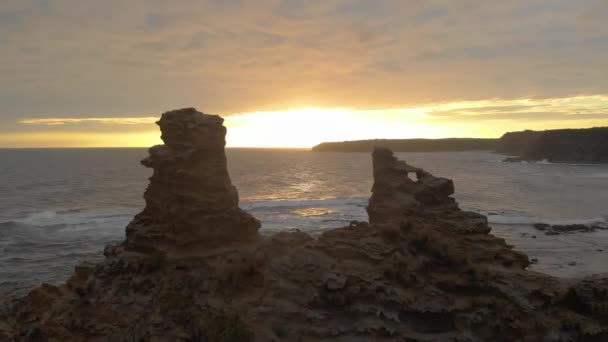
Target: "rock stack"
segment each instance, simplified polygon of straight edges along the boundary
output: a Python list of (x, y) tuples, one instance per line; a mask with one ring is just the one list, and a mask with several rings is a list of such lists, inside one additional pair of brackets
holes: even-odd
[(220, 116), (200, 113), (193, 108), (165, 112), (157, 123), (160, 127), (164, 144), (150, 148), (148, 157), (142, 161), (143, 165), (154, 170), (150, 183), (144, 195), (146, 207), (127, 227), (126, 248), (132, 250), (156, 249), (166, 252), (186, 249), (190, 247), (218, 247), (255, 240), (258, 235), (259, 221), (238, 207), (238, 192), (232, 184), (227, 169), (227, 161), (224, 149), (226, 129)]
[[(458, 209), (458, 207), (454, 199), (450, 197), (454, 192), (454, 185), (451, 179), (436, 177), (422, 169), (411, 166), (404, 161), (397, 160), (392, 151), (382, 147), (376, 147), (372, 154), (374, 182), (368, 208), (370, 223), (380, 223), (384, 221), (398, 219), (405, 213), (426, 208)], [(415, 179), (410, 178), (411, 174)]]

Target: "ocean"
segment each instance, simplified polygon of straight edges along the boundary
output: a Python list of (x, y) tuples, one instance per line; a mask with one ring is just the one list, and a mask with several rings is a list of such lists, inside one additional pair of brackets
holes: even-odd
[[(101, 260), (104, 245), (122, 241), (126, 224), (145, 206), (142, 196), (152, 171), (138, 164), (147, 154), (147, 149), (0, 149), (0, 297), (21, 294), (42, 283), (59, 283), (66, 279), (80, 260)], [(552, 235), (546, 235), (532, 226), (536, 223), (561, 224), (583, 223), (608, 227), (608, 165), (590, 165), (535, 163), (502, 163), (504, 156), (487, 152), (452, 152), (448, 153), (396, 153), (397, 157), (437, 175), (453, 179), (456, 187), (455, 197), (463, 209), (487, 214), (494, 233), (537, 261), (530, 269), (560, 277), (579, 277), (608, 272), (608, 230)], [(263, 233), (298, 229), (315, 234), (325, 230), (346, 225), (352, 220), (367, 220), (365, 209), (373, 181), (370, 153), (319, 153), (303, 150), (257, 149), (227, 149), (229, 169), (233, 183), (238, 188), (242, 207), (261, 220)]]

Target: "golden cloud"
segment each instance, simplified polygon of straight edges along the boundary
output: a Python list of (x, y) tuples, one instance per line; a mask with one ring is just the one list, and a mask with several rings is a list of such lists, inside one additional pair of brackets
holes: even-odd
[(135, 125), (155, 123), (158, 118), (154, 117), (114, 117), (110, 118), (49, 118), (27, 119), (20, 120), (17, 122), (21, 124), (42, 125), (46, 125), (50, 126), (70, 124), (92, 123), (105, 124)]

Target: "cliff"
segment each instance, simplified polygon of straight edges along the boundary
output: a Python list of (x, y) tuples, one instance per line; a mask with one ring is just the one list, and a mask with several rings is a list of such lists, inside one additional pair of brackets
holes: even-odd
[(318, 152), (372, 152), (375, 146), (382, 146), (397, 152), (434, 152), (473, 151), (493, 151), (496, 147), (497, 139), (456, 138), (451, 138), (447, 139), (383, 139), (354, 141), (336, 142), (325, 142), (313, 147), (313, 151)]
[(156, 170), (145, 195), (147, 207), (128, 227), (126, 242), (105, 248), (105, 260), (97, 264), (82, 262), (64, 285), (43, 285), (22, 298), (0, 305), (0, 341), (27, 341), (379, 341), (604, 341), (608, 339), (608, 277), (567, 282), (526, 270), (528, 258), (491, 234), (485, 216), (460, 210), (453, 196), (454, 183), (396, 159), (389, 149), (376, 149), (373, 154), (374, 184), (368, 210), (371, 222), (352, 222), (349, 226), (324, 232), (316, 238), (298, 231), (265, 236), (257, 234), (258, 221), (238, 208), (236, 194), (225, 171), (222, 120), (190, 109), (163, 115), (160, 124), (166, 147), (153, 147), (144, 163)]
[(498, 141), (496, 148), (496, 152), (509, 155), (515, 155), (520, 156), (526, 153), (526, 152), (531, 146), (535, 145), (538, 139), (543, 132), (538, 131), (526, 130), (527, 131), (515, 132), (509, 132), (504, 134)]
[(506, 154), (519, 156), (522, 160), (541, 160), (546, 159), (552, 162), (573, 162), (596, 163), (608, 163), (608, 127), (597, 127), (599, 128), (579, 129), (567, 129), (540, 131), (533, 131), (513, 132), (507, 133), (501, 137), (497, 146), (497, 152)]

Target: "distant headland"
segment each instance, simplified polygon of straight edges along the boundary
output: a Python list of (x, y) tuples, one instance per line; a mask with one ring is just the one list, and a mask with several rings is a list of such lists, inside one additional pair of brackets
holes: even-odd
[(552, 162), (574, 162), (597, 163), (608, 163), (608, 127), (598, 127), (586, 129), (561, 129), (557, 130), (513, 132), (507, 133), (501, 137), (496, 150), (497, 153), (519, 156), (515, 158), (511, 158), (512, 161), (524, 160), (529, 161), (546, 160)]
[(492, 151), (496, 150), (499, 139), (458, 138), (447, 138), (445, 139), (381, 139), (335, 142), (325, 142), (313, 147), (312, 150), (316, 152), (369, 152), (373, 151), (375, 146), (380, 146), (385, 147), (397, 152), (442, 152), (465, 151)]
[(446, 152), (469, 151), (491, 151), (516, 157), (506, 159), (510, 161), (528, 161), (547, 160), (551, 162), (573, 162), (608, 163), (608, 126), (584, 129), (567, 129), (536, 131), (529, 130), (517, 132), (509, 132), (497, 139), (459, 138), (437, 139), (382, 139), (336, 142), (325, 142), (313, 147), (314, 152), (372, 152), (375, 146), (383, 146), (398, 152)]

